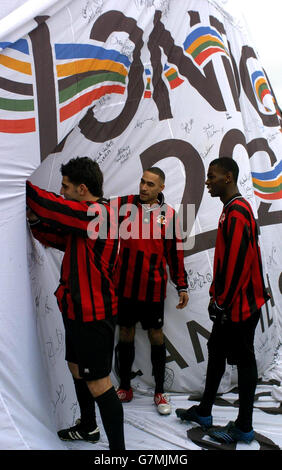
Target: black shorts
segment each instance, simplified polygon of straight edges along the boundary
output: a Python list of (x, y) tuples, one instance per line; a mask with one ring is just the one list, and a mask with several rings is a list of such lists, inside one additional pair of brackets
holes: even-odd
[(135, 326), (139, 321), (144, 330), (153, 329), (158, 329), (162, 328), (164, 319), (164, 301), (158, 302), (152, 302), (138, 301), (130, 299), (124, 298), (119, 298), (118, 305), (118, 320), (117, 322), (119, 326), (130, 327)]
[(217, 356), (224, 357), (229, 365), (247, 364), (251, 363), (255, 358), (254, 345), (254, 340), (255, 330), (261, 314), (261, 310), (259, 310), (253, 314), (246, 320), (242, 322), (233, 322), (229, 321), (225, 323), (221, 324), (220, 321), (215, 321), (213, 325), (212, 331), (207, 344), (209, 353), (213, 355), (213, 357)]
[(64, 318), (65, 332), (65, 342), (66, 348), (65, 359), (69, 362), (77, 364), (79, 368), (79, 373), (81, 377), (88, 381), (100, 379), (106, 377), (110, 374), (112, 367), (113, 352), (114, 346), (114, 336), (115, 324), (102, 320), (91, 322), (78, 322)]

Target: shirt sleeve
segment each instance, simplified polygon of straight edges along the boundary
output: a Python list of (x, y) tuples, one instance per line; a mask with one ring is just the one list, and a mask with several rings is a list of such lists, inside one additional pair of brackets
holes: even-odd
[(171, 221), (171, 226), (165, 239), (165, 251), (171, 279), (176, 286), (177, 290), (180, 291), (187, 290), (188, 286), (187, 277), (187, 273), (185, 269), (184, 262), (184, 254), (182, 238), (182, 233), (179, 219), (174, 211), (174, 215)]
[(226, 243), (221, 269), (220, 272), (215, 272), (214, 286), (213, 290), (215, 293), (215, 300), (220, 308), (230, 309), (234, 300), (248, 279), (250, 274), (251, 265), (253, 257), (253, 249), (251, 241), (250, 228), (247, 222), (242, 218), (234, 216), (229, 218), (227, 230)]
[(47, 247), (55, 248), (61, 251), (65, 251), (66, 247), (67, 237), (61, 230), (56, 230), (48, 225), (43, 223), (39, 219), (38, 223), (33, 224), (29, 224), (32, 233), (35, 238), (42, 244)]
[(97, 213), (91, 208), (91, 217), (89, 213), (89, 205), (85, 202), (80, 202), (64, 199), (63, 197), (51, 192), (42, 189), (27, 181), (26, 190), (27, 204), (40, 219), (44, 223), (51, 227), (62, 230), (68, 233), (73, 233), (85, 237), (88, 235), (89, 223), (91, 221), (96, 217), (101, 216), (99, 209), (100, 204), (92, 204), (97, 207)]

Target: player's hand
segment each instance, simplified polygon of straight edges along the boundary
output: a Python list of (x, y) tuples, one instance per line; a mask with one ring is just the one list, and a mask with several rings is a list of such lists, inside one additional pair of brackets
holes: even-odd
[(175, 307), (178, 309), (183, 309), (187, 304), (189, 300), (189, 296), (187, 292), (183, 291), (179, 292), (179, 302), (177, 306)]
[(214, 322), (219, 322), (222, 324), (226, 323), (230, 318), (230, 315), (228, 315), (228, 312), (223, 308), (218, 307), (217, 303), (211, 299), (208, 308), (209, 316), (211, 321)]
[(29, 222), (35, 222), (39, 220), (39, 219), (35, 213), (28, 207), (27, 206), (26, 212), (26, 216)]

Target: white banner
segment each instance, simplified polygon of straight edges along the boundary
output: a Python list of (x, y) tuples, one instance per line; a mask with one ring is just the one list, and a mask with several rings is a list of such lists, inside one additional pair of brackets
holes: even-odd
[[(186, 206), (195, 206), (195, 221), (190, 234), (191, 242), (185, 251), (185, 263), (189, 278), (189, 303), (183, 312), (176, 310), (177, 294), (170, 282), (165, 307), (165, 331), (167, 346), (166, 391), (200, 394), (204, 385), (207, 355), (206, 343), (212, 326), (207, 311), (217, 225), (222, 206), (220, 201), (209, 196), (204, 184), (209, 161), (221, 156), (231, 156), (239, 165), (239, 190), (252, 206), (259, 225), (266, 283), (272, 294), (272, 299), (263, 309), (263, 316), (256, 333), (256, 353), (260, 375), (271, 365), (281, 336), (282, 292), (281, 217), (281, 117), (266, 73), (247, 37), (215, 2), (204, 0), (120, 0), (67, 0), (42, 2), (42, 11), (31, 1), (26, 3), (36, 9), (21, 21), (19, 16), (15, 27), (4, 38), (0, 30), (0, 55), (1, 211), (1, 346), (0, 380), (3, 400), (23, 438), (24, 446), (33, 448), (38, 445), (29, 432), (28, 420), (47, 423), (41, 431), (48, 441), (49, 431), (73, 423), (77, 414), (77, 405), (72, 382), (64, 360), (64, 331), (53, 293), (58, 282), (61, 254), (51, 249), (45, 249), (25, 234), (25, 180), (29, 177), (35, 184), (58, 193), (61, 180), (60, 165), (73, 157), (88, 155), (99, 163), (104, 174), (104, 192), (106, 197), (137, 193), (142, 170), (152, 165), (159, 165), (166, 173), (165, 201), (177, 209), (181, 203), (184, 210), (184, 231), (187, 224)], [(136, 358), (133, 369), (137, 374), (131, 385), (141, 390), (151, 390), (154, 383), (150, 362), (150, 348), (146, 334), (138, 327), (136, 339)], [(232, 368), (228, 366), (220, 391), (228, 391), (235, 379)], [(17, 417), (17, 406), (25, 406), (25, 419)], [(28, 393), (31, 387), (37, 399)]]

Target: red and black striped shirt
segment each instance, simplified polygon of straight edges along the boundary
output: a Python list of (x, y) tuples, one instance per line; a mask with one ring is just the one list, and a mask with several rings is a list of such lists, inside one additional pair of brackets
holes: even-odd
[(27, 181), (27, 204), (40, 219), (40, 223), (32, 227), (33, 235), (45, 245), (54, 247), (64, 251), (61, 269), (60, 283), (55, 293), (61, 312), (70, 319), (85, 322), (110, 319), (117, 314), (117, 299), (113, 277), (117, 259), (119, 241), (118, 236), (118, 229), (115, 217), (108, 201), (102, 198), (95, 202), (79, 202), (67, 200), (62, 197), (39, 188)]
[(168, 263), (171, 279), (178, 290), (187, 289), (187, 274), (184, 267), (184, 258), (179, 221), (173, 208), (163, 202), (163, 194), (161, 203), (147, 207), (141, 204), (138, 195), (121, 196), (115, 200), (118, 207), (119, 219), (120, 248), (117, 272), (117, 278), (118, 296), (148, 302), (160, 302), (166, 297), (167, 273), (166, 267)]
[(224, 308), (231, 316), (231, 320), (234, 322), (244, 321), (262, 306), (269, 298), (264, 283), (260, 249), (258, 239), (258, 232), (256, 222), (250, 205), (240, 194), (236, 194), (230, 201), (225, 204), (219, 220), (215, 251), (213, 281), (210, 290), (210, 294), (220, 308)]

